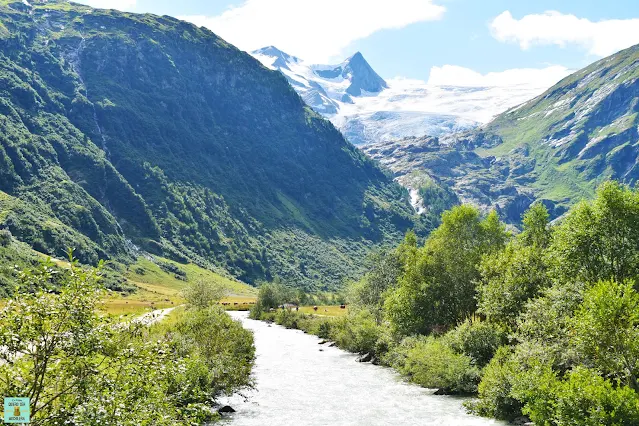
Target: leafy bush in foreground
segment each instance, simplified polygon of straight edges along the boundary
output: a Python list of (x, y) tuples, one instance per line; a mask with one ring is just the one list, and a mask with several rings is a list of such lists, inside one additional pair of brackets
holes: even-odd
[[(97, 306), (101, 293), (98, 271), (81, 269), (74, 262), (69, 272), (56, 278), (57, 272), (46, 263), (34, 271), (24, 271), (21, 275), (23, 291), (0, 311), (0, 377), (0, 394), (31, 397), (32, 425), (172, 425), (177, 424), (194, 425), (213, 420), (219, 416), (210, 408), (219, 395), (250, 385), (249, 377), (253, 359), (252, 335), (216, 308), (186, 310), (171, 323), (149, 327), (140, 322), (119, 323), (98, 313)], [(54, 287), (56, 293), (45, 290)]]
[(544, 426), (556, 425), (560, 426), (569, 425), (591, 426), (610, 425), (639, 425), (639, 396), (633, 389), (602, 377), (598, 371), (579, 366), (568, 373), (562, 381), (549, 366), (537, 366), (519, 376), (512, 393), (520, 400), (526, 402), (523, 410), (536, 424)]

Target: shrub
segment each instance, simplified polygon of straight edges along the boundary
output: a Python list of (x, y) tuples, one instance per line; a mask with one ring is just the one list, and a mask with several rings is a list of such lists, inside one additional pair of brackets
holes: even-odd
[(299, 324), (298, 322), (301, 317), (298, 313), (293, 311), (289, 309), (278, 309), (275, 315), (275, 322), (278, 324), (291, 329), (299, 329)]
[(61, 424), (117, 426), (150, 425), (202, 424), (219, 416), (210, 408), (219, 395), (231, 393), (251, 384), (250, 375), (254, 353), (252, 334), (218, 308), (182, 310), (169, 319), (150, 328), (142, 322), (113, 322), (110, 317), (98, 314), (97, 305), (102, 295), (98, 274), (94, 269), (81, 268), (74, 261), (64, 273), (55, 272), (50, 263), (43, 263), (37, 270), (20, 272), (21, 288), (29, 289), (13, 300), (9, 300), (0, 312), (0, 378), (0, 394), (29, 395), (32, 399), (31, 413), (34, 424)]
[(447, 393), (458, 394), (468, 394), (476, 392), (480, 376), (478, 368), (472, 365), (471, 358), (465, 355), (457, 353), (442, 339), (431, 337), (417, 339), (412, 348), (407, 350), (404, 364), (401, 369), (402, 373), (409, 377), (411, 381), (427, 388), (437, 388)]
[(578, 425), (582, 426), (617, 425), (634, 425), (639, 424), (639, 396), (632, 388), (605, 379), (596, 371), (583, 367), (578, 367), (570, 371), (562, 381), (548, 366), (539, 366), (519, 376), (512, 392), (525, 402), (523, 410), (537, 425)]
[(327, 339), (330, 338), (332, 328), (331, 327), (331, 322), (328, 320), (324, 320), (320, 321), (317, 327), (317, 333), (312, 333), (323, 339)]
[[(180, 395), (182, 403), (214, 401), (217, 396), (231, 393), (238, 389), (251, 386), (250, 374), (253, 364), (254, 356), (253, 337), (250, 331), (243, 328), (241, 324), (230, 317), (218, 305), (204, 309), (187, 310), (179, 314), (176, 321), (165, 330), (170, 339), (170, 343), (173, 349), (180, 358), (188, 360), (186, 371), (173, 380), (173, 387), (177, 389), (190, 389), (190, 391)], [(197, 401), (193, 400), (197, 393), (204, 398)]]
[(588, 360), (585, 364), (595, 367), (608, 378), (620, 378), (627, 384), (635, 389), (639, 389), (637, 378), (639, 374), (639, 294), (634, 288), (634, 282), (630, 281), (626, 283), (602, 282), (596, 284), (586, 292), (583, 303), (570, 321), (572, 332), (572, 341), (580, 354)]
[(479, 399), (468, 403), (467, 406), (473, 412), (481, 416), (507, 420), (512, 420), (521, 415), (522, 404), (516, 399), (512, 397), (511, 390), (516, 372), (511, 349), (508, 347), (502, 347), (497, 350), (495, 355), (483, 371), (483, 376), (478, 388)]
[(5, 229), (1, 229), (0, 232), (0, 247), (8, 247), (11, 243), (12, 239), (12, 235), (10, 231)]
[[(569, 373), (568, 380), (562, 383), (559, 389), (555, 414), (553, 417), (559, 425), (576, 424), (587, 426), (610, 425), (639, 425), (639, 396), (634, 390), (627, 386), (621, 386), (603, 378), (595, 371), (580, 367)], [(530, 411), (531, 418), (541, 423), (542, 421), (535, 413)]]
[(375, 317), (370, 311), (364, 309), (352, 314), (336, 319), (331, 327), (330, 338), (336, 342), (339, 347), (352, 352), (363, 353), (370, 353), (375, 354), (376, 345), (381, 335), (381, 327), (377, 325)]
[(445, 338), (453, 350), (468, 356), (472, 359), (474, 365), (484, 367), (491, 360), (498, 348), (506, 343), (507, 337), (505, 331), (499, 326), (495, 324), (487, 322), (473, 321), (468, 320), (447, 334)]
[(416, 336), (404, 337), (399, 344), (394, 346), (383, 355), (382, 356), (382, 363), (391, 367), (399, 371), (403, 371), (409, 351), (417, 345), (421, 338)]

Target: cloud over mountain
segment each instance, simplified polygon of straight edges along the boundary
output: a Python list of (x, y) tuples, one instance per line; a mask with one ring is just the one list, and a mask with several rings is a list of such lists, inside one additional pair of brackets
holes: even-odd
[(545, 88), (549, 87), (568, 75), (572, 71), (562, 66), (556, 65), (543, 68), (520, 68), (510, 69), (498, 72), (491, 72), (483, 74), (468, 68), (452, 65), (444, 65), (440, 67), (436, 66), (431, 68), (428, 85), (445, 86), (478, 87), (504, 87), (520, 85), (525, 85), (533, 87), (541, 87)]
[(274, 45), (293, 55), (302, 57), (311, 62), (324, 63), (342, 54), (343, 50), (352, 42), (369, 36), (378, 31), (388, 29), (398, 29), (414, 23), (442, 19), (446, 9), (430, 0), (350, 0), (345, 2), (340, 0), (247, 0), (239, 6), (231, 8), (217, 16), (183, 16), (179, 18), (210, 29), (226, 40), (242, 49), (249, 51), (254, 50), (266, 45)]
[(524, 51), (535, 45), (553, 45), (564, 47), (571, 45), (577, 45), (586, 49), (589, 54), (601, 57), (607, 56), (627, 47), (639, 43), (639, 19), (617, 19), (603, 20), (596, 22), (570, 14), (565, 14), (555, 11), (548, 11), (542, 14), (532, 14), (526, 15), (519, 19), (514, 18), (510, 11), (505, 11), (497, 17), (489, 24), (493, 37), (502, 42), (518, 43)]

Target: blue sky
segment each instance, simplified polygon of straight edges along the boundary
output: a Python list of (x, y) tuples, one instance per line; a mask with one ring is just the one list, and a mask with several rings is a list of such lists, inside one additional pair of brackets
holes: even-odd
[[(384, 78), (403, 77), (428, 81), (433, 70), (446, 84), (465, 79), (477, 80), (492, 72), (492, 80), (499, 79), (503, 71), (510, 70), (510, 77), (519, 69), (549, 70), (559, 75), (582, 67), (617, 50), (639, 43), (639, 0), (538, 0), (534, 1), (508, 0), (203, 0), (79, 0), (94, 6), (172, 15), (206, 26), (243, 50), (250, 50), (270, 44), (311, 62), (336, 63), (359, 50)], [(523, 78), (536, 78), (532, 70), (527, 70)]]

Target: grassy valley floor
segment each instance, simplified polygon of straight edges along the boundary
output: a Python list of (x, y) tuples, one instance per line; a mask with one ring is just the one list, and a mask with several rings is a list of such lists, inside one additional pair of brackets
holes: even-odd
[(106, 313), (116, 315), (135, 315), (152, 310), (178, 306), (185, 302), (180, 293), (190, 282), (205, 281), (220, 284), (228, 290), (228, 294), (221, 302), (231, 304), (229, 306), (242, 306), (247, 309), (256, 299), (256, 289), (243, 282), (227, 277), (194, 264), (182, 264), (162, 258), (153, 258), (153, 261), (144, 257), (140, 257), (135, 264), (129, 266), (125, 274), (127, 282), (136, 287), (136, 292), (125, 295), (115, 292), (110, 292), (103, 302), (103, 309)]

